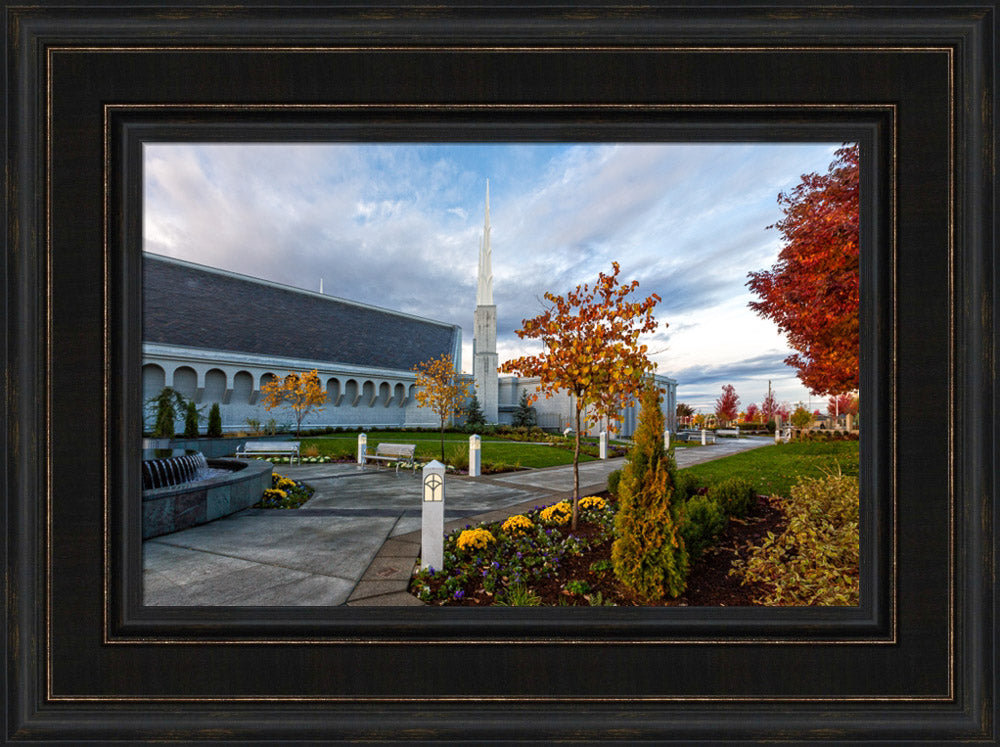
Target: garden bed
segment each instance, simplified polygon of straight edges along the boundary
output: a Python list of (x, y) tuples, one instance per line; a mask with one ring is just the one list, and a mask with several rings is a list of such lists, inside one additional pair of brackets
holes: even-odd
[[(497, 604), (532, 606), (753, 606), (762, 589), (755, 586), (742, 586), (739, 578), (728, 575), (734, 559), (747, 556), (749, 544), (759, 545), (768, 532), (781, 533), (786, 519), (772, 498), (760, 496), (743, 519), (732, 518), (712, 546), (692, 562), (685, 592), (677, 598), (653, 602), (640, 600), (617, 580), (611, 566), (612, 539), (610, 528), (615, 506), (607, 492), (597, 495), (607, 503), (606, 511), (582, 511), (578, 530), (570, 531), (568, 527), (544, 527), (547, 545), (559, 549), (535, 549), (537, 557), (531, 561), (540, 577), (521, 584), (520, 573), (532, 571), (519, 568), (509, 573), (486, 559), (491, 546), (484, 547), (478, 561), (473, 554), (458, 552), (452, 541), (453, 559), (466, 558), (464, 562), (450, 563), (447, 572), (417, 574), (410, 591), (431, 604), (486, 606)], [(502, 552), (522, 552), (518, 562), (524, 563), (527, 550), (510, 547), (505, 540)], [(510, 596), (509, 587), (517, 587), (516, 601)]]

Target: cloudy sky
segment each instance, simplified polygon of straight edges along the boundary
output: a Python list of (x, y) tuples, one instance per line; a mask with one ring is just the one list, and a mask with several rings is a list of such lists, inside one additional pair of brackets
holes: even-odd
[(523, 319), (541, 313), (543, 292), (562, 294), (620, 263), (622, 280), (639, 279), (639, 296), (657, 293), (662, 299), (655, 312), (661, 328), (647, 339), (659, 372), (678, 379), (678, 400), (710, 412), (724, 384), (734, 384), (743, 406), (763, 399), (770, 379), (780, 401), (810, 403), (809, 393), (782, 360), (791, 352), (774, 325), (748, 309), (747, 272), (771, 267), (782, 245), (776, 230), (766, 228), (780, 218), (776, 196), (796, 186), (802, 173), (825, 172), (839, 144), (323, 144), (291, 145), (146, 144), (144, 155), (144, 250), (311, 290), (342, 297), (463, 326), (463, 370), (470, 371), (479, 240), (482, 233), (486, 179), (490, 180), (494, 300), (498, 307), (498, 353), (501, 361), (538, 348), (513, 334)]

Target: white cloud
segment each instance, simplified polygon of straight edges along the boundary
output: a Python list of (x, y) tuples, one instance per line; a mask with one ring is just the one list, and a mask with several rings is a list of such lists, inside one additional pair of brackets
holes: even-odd
[[(747, 309), (746, 272), (770, 266), (780, 249), (777, 234), (764, 228), (779, 218), (776, 193), (794, 187), (802, 173), (826, 170), (836, 145), (667, 144), (647, 145), (584, 144), (576, 145), (230, 145), (165, 144), (145, 146), (144, 246), (147, 250), (312, 290), (324, 279), (324, 292), (463, 325), (464, 369), (471, 370), (472, 317), (485, 179), (490, 178), (495, 297), (499, 312), (498, 349), (501, 359), (536, 350), (512, 334), (521, 319), (538, 314), (543, 292), (563, 293), (621, 262), (623, 279), (639, 278), (641, 295), (657, 292), (663, 299), (657, 314), (670, 328), (650, 340), (662, 373), (673, 375), (707, 366), (739, 368), (739, 362), (772, 353), (772, 378), (797, 382), (787, 365), (773, 363), (789, 353), (774, 327)], [(787, 386), (788, 398), (799, 399), (803, 389)], [(691, 395), (705, 400), (707, 393), (691, 390)]]

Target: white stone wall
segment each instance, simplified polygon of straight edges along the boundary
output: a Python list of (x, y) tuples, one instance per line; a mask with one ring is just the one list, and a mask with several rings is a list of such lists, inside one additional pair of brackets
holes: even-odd
[[(142, 380), (144, 403), (167, 386), (172, 386), (197, 404), (206, 418), (213, 403), (219, 403), (224, 432), (247, 430), (247, 419), (255, 419), (265, 424), (272, 419), (278, 424), (294, 426), (294, 413), (285, 405), (269, 411), (261, 403), (260, 385), (271, 377), (282, 377), (291, 372), (305, 372), (316, 369), (327, 391), (327, 401), (320, 411), (312, 413), (303, 420), (303, 427), (437, 427), (436, 416), (430, 409), (419, 407), (415, 397), (415, 375), (408, 371), (347, 366), (314, 361), (274, 358), (151, 344), (144, 344)], [(152, 427), (152, 418), (147, 407), (146, 430)], [(177, 424), (178, 433), (184, 426), (180, 419)], [(208, 423), (202, 423), (203, 433)]]
[[(575, 407), (572, 396), (565, 393), (559, 393), (547, 398), (542, 393), (533, 404), (536, 410), (538, 425), (543, 428), (562, 430), (568, 426), (575, 427)], [(505, 411), (501, 415), (501, 423), (509, 425), (512, 421), (512, 414), (508, 408), (518, 404), (522, 391), (527, 391), (530, 397), (538, 391), (539, 378), (535, 377), (528, 378), (502, 377), (499, 381), (499, 400)], [(657, 375), (655, 379), (658, 385), (665, 390), (660, 404), (670, 431), (676, 431), (676, 399), (677, 381), (668, 377)], [(629, 437), (633, 434), (637, 424), (638, 404), (633, 404), (623, 410), (619, 425), (618, 436)], [(589, 435), (597, 435), (603, 428), (598, 425), (584, 431)]]

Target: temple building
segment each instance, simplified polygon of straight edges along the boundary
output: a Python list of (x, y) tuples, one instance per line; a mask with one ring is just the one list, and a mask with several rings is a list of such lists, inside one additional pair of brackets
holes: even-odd
[[(210, 406), (218, 402), (225, 432), (248, 430), (249, 422), (286, 426), (293, 423), (290, 408), (279, 407), (269, 411), (262, 405), (261, 385), (269, 380), (316, 369), (327, 392), (327, 403), (303, 420), (302, 427), (398, 428), (439, 426), (436, 415), (416, 402), (416, 364), (448, 354), (461, 372), (462, 329), (457, 325), (330, 296), (145, 252), (143, 256), (143, 313), (142, 388), (144, 403), (169, 386), (196, 403), (206, 416)], [(479, 253), (471, 376), (463, 375), (473, 388), (488, 423), (510, 424), (523, 392), (536, 393), (539, 379), (498, 376), (497, 309), (494, 305), (488, 181), (484, 224)], [(538, 426), (560, 432), (574, 423), (574, 401), (569, 394), (539, 398), (534, 404)], [(676, 380), (658, 374), (654, 379), (664, 391), (662, 406), (668, 428), (676, 430)], [(621, 412), (617, 434), (628, 437), (634, 432), (638, 406), (632, 405)], [(145, 430), (152, 425), (152, 409), (147, 406)]]
[(449, 353), (460, 367), (462, 330), (459, 326), (311, 292), (191, 263), (146, 253), (143, 257), (143, 351), (142, 384), (144, 402), (169, 385), (201, 407), (219, 402), (224, 432), (247, 430), (247, 421), (292, 423), (289, 407), (267, 410), (261, 404), (261, 385), (269, 379), (316, 369), (328, 394), (325, 406), (302, 421), (304, 427), (436, 427), (435, 415), (415, 402), (415, 364)]

